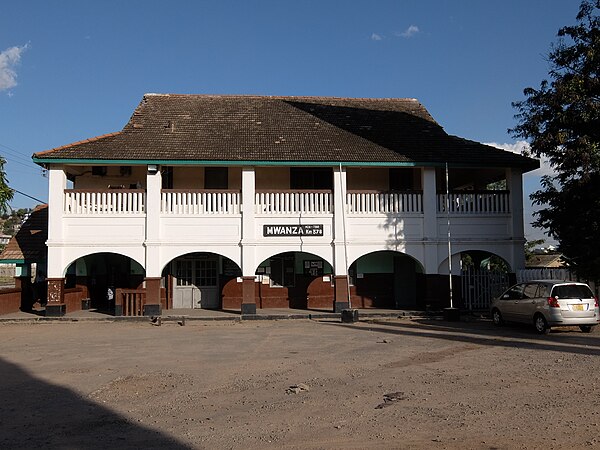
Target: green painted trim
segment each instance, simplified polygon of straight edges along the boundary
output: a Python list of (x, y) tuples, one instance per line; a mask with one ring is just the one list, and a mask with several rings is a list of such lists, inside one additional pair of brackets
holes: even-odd
[[(445, 167), (446, 162), (393, 162), (381, 161), (375, 162), (337, 161), (267, 161), (261, 160), (251, 161), (245, 160), (241, 161), (225, 160), (126, 160), (77, 159), (59, 158), (43, 158), (33, 157), (33, 162), (41, 165), (46, 164), (69, 164), (92, 165), (146, 165), (151, 164), (171, 166), (193, 165), (198, 166), (284, 166), (288, 167), (311, 166), (326, 166), (337, 167), (341, 164), (344, 167)], [(495, 166), (487, 164), (457, 163), (449, 163), (449, 168), (470, 168), (493, 167), (499, 168), (512, 167), (520, 167), (528, 171), (533, 169), (523, 166)]]
[(25, 264), (25, 260), (23, 259), (0, 259), (0, 263), (5, 264)]

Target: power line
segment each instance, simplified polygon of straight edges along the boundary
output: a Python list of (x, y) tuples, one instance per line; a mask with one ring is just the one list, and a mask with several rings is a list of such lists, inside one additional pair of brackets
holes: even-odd
[(29, 158), (25, 157), (22, 153), (15, 149), (4, 144), (0, 143), (0, 147), (2, 147), (7, 150), (15, 156), (29, 163), (33, 164), (33, 163)]
[(22, 192), (16, 189), (12, 188), (11, 189), (11, 190), (17, 193), (41, 203), (48, 203), (45, 201), (41, 200), (37, 198)]

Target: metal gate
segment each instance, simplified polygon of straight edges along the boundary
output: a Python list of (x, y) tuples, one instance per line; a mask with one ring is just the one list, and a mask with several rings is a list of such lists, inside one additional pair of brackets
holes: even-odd
[(469, 268), (461, 272), (462, 304), (462, 308), (468, 310), (487, 310), (489, 307), (493, 298), (499, 295), (510, 286), (509, 274), (504, 272), (491, 270)]

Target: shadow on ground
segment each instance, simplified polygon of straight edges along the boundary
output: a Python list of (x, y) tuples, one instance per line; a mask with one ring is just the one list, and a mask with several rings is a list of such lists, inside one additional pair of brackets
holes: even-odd
[(0, 392), (0, 448), (9, 449), (41, 448), (48, 449), (107, 449), (111, 448), (128, 449), (148, 448), (155, 449), (188, 449), (192, 448), (171, 437), (152, 429), (133, 422), (117, 413), (86, 399), (66, 388), (51, 384), (33, 377), (16, 365), (0, 359), (0, 370), (2, 385)]
[(416, 319), (411, 322), (380, 320), (365, 321), (359, 326), (330, 321), (320, 321), (324, 324), (347, 327), (358, 332), (378, 332), (397, 336), (418, 337), (491, 346), (571, 353), (585, 355), (600, 356), (600, 333), (596, 330), (590, 334), (584, 334), (572, 327), (552, 329), (549, 335), (538, 335), (533, 332), (533, 327), (518, 325), (496, 328), (489, 322), (450, 322), (427, 319)]

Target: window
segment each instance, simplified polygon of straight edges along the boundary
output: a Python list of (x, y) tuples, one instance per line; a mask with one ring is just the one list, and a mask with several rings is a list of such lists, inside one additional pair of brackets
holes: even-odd
[(284, 254), (276, 256), (270, 259), (270, 265), (271, 271), (270, 275), (271, 281), (271, 286), (278, 287), (291, 287), (295, 286), (295, 259), (293, 254), (289, 255)]
[(537, 283), (533, 283), (531, 284), (527, 284), (524, 289), (523, 292), (523, 299), (532, 299), (537, 297), (538, 285)]
[(206, 167), (204, 175), (205, 175), (204, 184), (205, 189), (228, 189), (228, 167)]
[(504, 293), (502, 297), (502, 300), (518, 300), (522, 298), (523, 290), (525, 286), (524, 284), (519, 284), (514, 286)]
[(173, 168), (171, 167), (162, 167), (161, 173), (162, 179), (162, 189), (173, 189)]
[(107, 166), (92, 166), (92, 175), (97, 176), (105, 176), (107, 173)]
[(193, 262), (190, 260), (177, 260), (176, 263), (176, 272), (175, 270), (176, 278), (176, 286), (193, 286), (192, 275), (192, 270)]
[(290, 170), (290, 189), (322, 189), (333, 190), (333, 173), (331, 168), (310, 168), (292, 167)]
[(556, 298), (588, 299), (595, 297), (591, 291), (588, 286), (584, 285), (572, 284), (568, 284), (566, 285), (558, 285), (553, 288), (552, 292), (552, 296)]
[(413, 190), (415, 187), (414, 179), (415, 175), (414, 169), (410, 168), (390, 168), (389, 171), (389, 189), (393, 191), (402, 191)]

